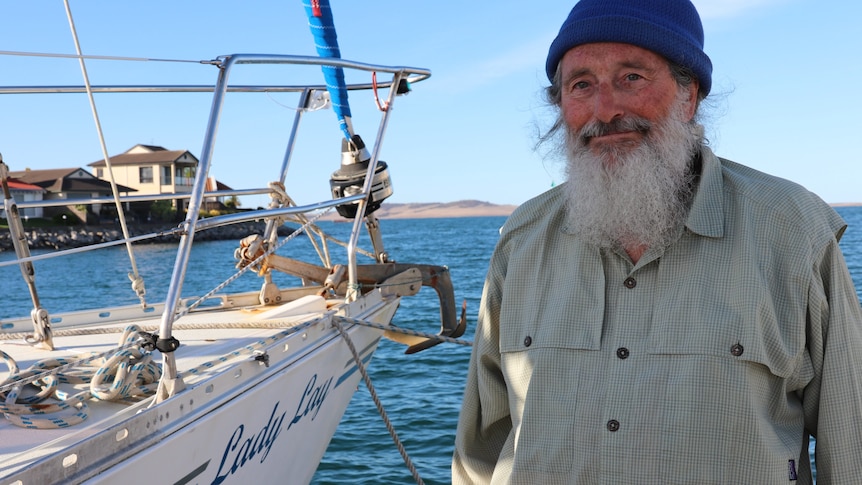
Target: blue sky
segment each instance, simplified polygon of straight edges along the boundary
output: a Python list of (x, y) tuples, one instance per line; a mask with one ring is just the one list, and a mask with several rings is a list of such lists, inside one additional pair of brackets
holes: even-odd
[[(500, 0), (494, 2), (359, 0), (331, 0), (343, 58), (364, 62), (429, 68), (433, 77), (414, 86), (414, 93), (397, 99), (380, 157), (389, 164), (395, 192), (391, 202), (446, 202), (472, 198), (499, 204), (519, 204), (562, 181), (561, 162), (532, 150), (537, 130), (547, 126), (550, 116), (540, 97), (547, 82), (543, 71), (547, 47), (574, 2), (547, 0), (543, 2)], [(862, 2), (820, 2), (813, 0), (696, 0), (706, 29), (706, 50), (714, 65), (713, 89), (706, 124), (712, 147), (719, 155), (802, 184), (830, 203), (862, 202), (862, 172), (858, 144), (862, 101), (855, 82), (862, 77), (862, 38), (858, 34)], [(198, 60), (239, 52), (315, 55), (301, 0), (231, 2), (218, 0), (140, 1), (72, 0), (71, 7), (84, 54)], [(86, 95), (0, 96), (0, 152), (12, 170), (84, 166), (102, 157)], [(263, 186), (277, 174), (286, 144), (286, 127), (293, 117), (291, 96), (255, 94), (228, 98), (210, 175), (234, 187)], [(170, 94), (155, 101), (142, 95), (96, 95), (109, 154), (116, 155), (141, 142), (200, 153), (210, 102), (209, 96)], [(341, 136), (331, 110), (307, 115), (286, 188), (300, 204), (329, 197), (329, 174), (338, 168)], [(4, 28), (0, 30), (0, 51), (75, 53), (62, 0), (38, 0), (4, 4)], [(87, 61), (92, 84), (175, 83), (214, 83), (215, 68), (192, 63), (126, 63), (119, 67), (104, 61)], [(76, 61), (0, 56), (0, 84), (81, 84), (81, 72)], [(350, 96), (357, 132), (371, 143), (379, 120), (370, 97)], [(245, 206), (264, 205), (265, 199), (242, 200)]]

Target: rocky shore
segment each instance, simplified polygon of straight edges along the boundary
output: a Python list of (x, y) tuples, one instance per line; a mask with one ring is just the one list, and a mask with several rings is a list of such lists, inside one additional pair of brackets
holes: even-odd
[[(516, 205), (498, 205), (476, 200), (462, 200), (457, 202), (443, 203), (386, 203), (374, 214), (380, 219), (409, 219), (508, 216), (514, 211)], [(62, 249), (78, 247), (123, 239), (119, 224), (115, 225), (24, 228), (30, 249)], [(238, 240), (253, 233), (262, 234), (265, 226), (264, 222), (253, 222), (209, 229), (196, 234), (195, 240)], [(174, 229), (177, 225), (165, 224), (136, 224), (128, 228), (131, 236), (164, 232)], [(0, 252), (13, 250), (11, 237), (8, 230), (0, 229)], [(153, 243), (170, 243), (179, 241), (179, 235), (165, 234), (136, 244)], [(322, 220), (346, 221), (334, 211), (320, 219)], [(291, 230), (283, 226), (278, 229), (280, 237), (289, 234)]]
[[(78, 226), (64, 227), (53, 227), (25, 228), (25, 233), (30, 249), (63, 249), (79, 247), (122, 239), (122, 229), (118, 226)], [(213, 228), (197, 233), (195, 237), (196, 241), (233, 239), (238, 240), (251, 234), (262, 234), (266, 224), (262, 222), (251, 222), (229, 226)], [(129, 230), (130, 236), (158, 233), (165, 233), (154, 238), (141, 241), (134, 244), (153, 243), (177, 243), (181, 237), (176, 234), (165, 234), (177, 225), (155, 224), (140, 225), (130, 226)], [(13, 245), (10, 233), (3, 229), (0, 233), (0, 252), (13, 250)], [(288, 227), (281, 226), (278, 231), (280, 236), (288, 235), (291, 231)]]

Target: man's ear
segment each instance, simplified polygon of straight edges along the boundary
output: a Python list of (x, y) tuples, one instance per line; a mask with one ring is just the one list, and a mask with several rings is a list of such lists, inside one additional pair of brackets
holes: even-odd
[(696, 112), (698, 103), (699, 87), (699, 83), (697, 80), (693, 80), (687, 87), (689, 91), (688, 96), (688, 103), (687, 120), (690, 121), (693, 119)]

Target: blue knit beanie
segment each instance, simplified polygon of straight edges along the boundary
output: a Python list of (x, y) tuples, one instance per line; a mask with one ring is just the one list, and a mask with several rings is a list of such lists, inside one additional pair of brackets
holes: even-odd
[(580, 0), (573, 8), (550, 47), (546, 64), (547, 77), (552, 81), (559, 62), (568, 50), (582, 44), (601, 42), (615, 42), (635, 45), (656, 53), (677, 64), (691, 69), (697, 77), (701, 93), (706, 96), (711, 88), (712, 65), (708, 56), (703, 52), (704, 36), (701, 20), (691, 0)]

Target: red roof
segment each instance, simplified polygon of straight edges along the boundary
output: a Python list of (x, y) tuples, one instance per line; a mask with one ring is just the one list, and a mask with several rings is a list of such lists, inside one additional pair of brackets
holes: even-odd
[(42, 187), (35, 185), (22, 182), (18, 181), (14, 179), (9, 179), (7, 182), (10, 190), (29, 191), (45, 191)]

